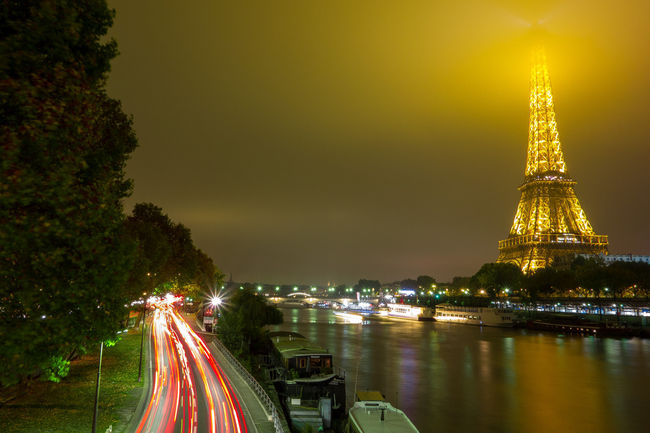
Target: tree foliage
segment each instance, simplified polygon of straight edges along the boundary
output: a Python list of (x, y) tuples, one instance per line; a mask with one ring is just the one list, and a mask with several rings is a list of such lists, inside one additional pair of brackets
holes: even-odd
[(263, 335), (263, 326), (283, 323), (283, 313), (274, 306), (268, 304), (265, 298), (257, 295), (253, 290), (246, 288), (234, 292), (223, 309), (221, 317), (218, 322), (218, 335), (223, 342), (236, 356), (249, 355), (253, 345), (260, 342)]
[(125, 283), (131, 265), (132, 247), (124, 235), (121, 200), (129, 194), (132, 185), (123, 174), (126, 161), (136, 145), (131, 119), (123, 113), (120, 103), (107, 97), (102, 84), (116, 50), (114, 42), (102, 43), (101, 39), (112, 22), (112, 13), (103, 1), (35, 1), (5, 1), (0, 4), (0, 220), (0, 333), (1, 385), (8, 385), (44, 371), (64, 372), (61, 362), (81, 347), (113, 336), (125, 312), (124, 305), (128, 297)]
[(2, 77), (23, 77), (30, 73), (39, 73), (59, 67), (68, 70), (75, 70), (84, 74), (84, 81), (91, 86), (98, 87), (103, 83), (110, 69), (110, 62), (117, 54), (117, 45), (115, 41), (104, 37), (113, 23), (114, 11), (108, 8), (105, 0), (6, 0), (0, 3), (0, 66)]
[(223, 278), (210, 257), (193, 245), (190, 229), (179, 223), (175, 223), (158, 207), (150, 203), (140, 203), (135, 205), (132, 213), (125, 222), (126, 232), (136, 245), (135, 263), (129, 278), (129, 284), (136, 298), (141, 292), (152, 293), (157, 289), (161, 292), (171, 288), (177, 293), (196, 297), (199, 292), (213, 290), (218, 281)]
[(381, 288), (381, 284), (378, 280), (360, 279), (356, 285), (353, 287), (358, 291), (364, 289), (373, 289), (377, 290)]
[(539, 269), (532, 273), (524, 275), (514, 269), (512, 264), (507, 269), (503, 264), (487, 263), (471, 278), (470, 285), (474, 289), (482, 288), (487, 290), (490, 296), (495, 296), (499, 290), (508, 287), (514, 291), (521, 289), (520, 294), (523, 300), (534, 303), (538, 298), (553, 296), (611, 297), (650, 296), (650, 264), (635, 262), (616, 261), (606, 265), (602, 260), (595, 257), (576, 256), (571, 262), (565, 262), (560, 266), (553, 266)]
[(407, 278), (401, 281), (400, 282), (400, 288), (405, 289), (409, 289), (416, 290), (418, 285), (416, 280)]
[(474, 289), (484, 288), (490, 298), (496, 298), (500, 290), (508, 288), (512, 290), (520, 287), (523, 274), (518, 266), (510, 263), (486, 263), (480, 269), (470, 280), (470, 287)]
[(435, 285), (436, 281), (433, 277), (426, 275), (422, 275), (417, 277), (416, 283), (419, 288), (426, 290), (431, 290), (433, 285)]

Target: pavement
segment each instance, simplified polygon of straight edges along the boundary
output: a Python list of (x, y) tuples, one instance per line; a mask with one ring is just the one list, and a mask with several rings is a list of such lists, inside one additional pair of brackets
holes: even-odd
[(275, 433), (275, 428), (272, 421), (266, 411), (265, 407), (247, 381), (231, 363), (231, 362), (217, 347), (212, 341), (217, 338), (214, 334), (205, 332), (196, 321), (192, 320), (188, 316), (188, 322), (205, 340), (209, 342), (208, 346), (213, 356), (225, 374), (232, 386), (242, 407), (247, 424), (250, 432), (265, 433)]
[(143, 415), (146, 404), (151, 393), (151, 375), (153, 370), (151, 356), (151, 347), (150, 328), (149, 324), (150, 318), (145, 323), (145, 343), (143, 347), (142, 374), (143, 386), (133, 389), (130, 393), (127, 403), (118, 410), (121, 420), (126, 420), (125, 425), (118, 424), (112, 428), (112, 432), (116, 432), (129, 433), (135, 431), (139, 422)]

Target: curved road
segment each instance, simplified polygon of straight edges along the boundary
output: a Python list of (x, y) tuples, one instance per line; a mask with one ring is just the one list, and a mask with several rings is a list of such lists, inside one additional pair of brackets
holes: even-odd
[(153, 350), (152, 355), (155, 362), (151, 395), (143, 416), (136, 429), (136, 433), (195, 433), (199, 432), (214, 433), (243, 433), (248, 432), (240, 405), (230, 383), (214, 359), (203, 340), (193, 331), (178, 312), (168, 303), (157, 303), (152, 323)]

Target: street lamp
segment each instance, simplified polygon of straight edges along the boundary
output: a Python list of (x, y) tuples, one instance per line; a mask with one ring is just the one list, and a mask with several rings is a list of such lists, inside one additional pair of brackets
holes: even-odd
[(145, 332), (144, 325), (145, 327), (146, 311), (146, 305), (147, 301), (143, 298), (143, 309), (141, 333), (141, 340), (140, 351), (139, 364), (138, 381), (139, 383), (142, 379), (142, 368), (143, 348), (144, 336)]
[(94, 408), (92, 427), (92, 433), (96, 433), (96, 429), (98, 410), (98, 401), (100, 389), (101, 369), (103, 350), (103, 339), (100, 344), (100, 350), (98, 368), (96, 383), (96, 388)]

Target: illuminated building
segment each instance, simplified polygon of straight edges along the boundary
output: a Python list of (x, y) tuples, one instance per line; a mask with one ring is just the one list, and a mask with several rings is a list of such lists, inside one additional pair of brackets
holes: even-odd
[(595, 257), (600, 260), (607, 265), (609, 265), (615, 262), (641, 263), (650, 264), (650, 255), (626, 254), (616, 254), (602, 255), (600, 254), (596, 256), (584, 254), (583, 253), (582, 257), (589, 258)]
[(521, 267), (523, 272), (530, 272), (549, 265), (554, 257), (577, 254), (607, 254), (608, 241), (607, 236), (595, 234), (579, 202), (574, 190), (575, 181), (568, 174), (560, 143), (555, 115), (549, 75), (545, 56), (542, 50), (536, 50), (533, 59), (530, 88), (530, 114), (527, 159), (524, 181), (519, 188), (521, 195), (512, 227), (507, 238), (498, 243), (499, 255), (497, 262), (506, 263), (513, 263)]

